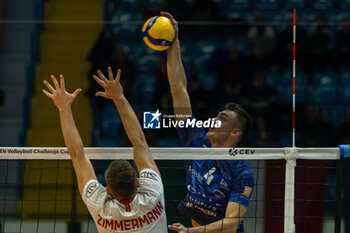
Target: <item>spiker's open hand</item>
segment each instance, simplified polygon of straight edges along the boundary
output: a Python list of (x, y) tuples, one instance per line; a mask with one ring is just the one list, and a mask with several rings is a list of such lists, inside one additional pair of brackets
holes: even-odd
[(69, 108), (76, 97), (82, 90), (81, 88), (76, 89), (73, 93), (68, 93), (65, 88), (65, 83), (63, 75), (60, 75), (60, 86), (54, 75), (50, 75), (53, 82), (54, 86), (53, 88), (50, 83), (45, 80), (42, 82), (46, 85), (50, 92), (49, 92), (44, 89), (43, 88), (42, 92), (51, 99), (52, 99), (57, 108), (61, 111), (62, 110), (66, 108)]
[(120, 79), (121, 71), (122, 70), (118, 69), (117, 75), (114, 79), (111, 67), (108, 67), (108, 69), (109, 79), (107, 79), (99, 69), (97, 72), (99, 76), (98, 78), (95, 74), (93, 77), (98, 84), (102, 87), (103, 87), (105, 91), (103, 92), (98, 92), (94, 95), (114, 100), (119, 100), (124, 97), (123, 93), (123, 89), (120, 83)]
[(167, 17), (175, 26), (177, 34), (179, 30), (178, 23), (174, 18), (169, 12), (162, 12), (164, 11), (160, 12), (161, 15)]

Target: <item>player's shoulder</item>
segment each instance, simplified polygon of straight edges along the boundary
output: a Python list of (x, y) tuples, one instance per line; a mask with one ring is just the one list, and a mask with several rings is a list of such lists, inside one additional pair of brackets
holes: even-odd
[(89, 198), (95, 194), (96, 192), (100, 191), (100, 192), (105, 190), (105, 187), (98, 182), (97, 180), (93, 179), (92, 179), (85, 183), (83, 190), (83, 195), (82, 193), (83, 198)]
[(164, 192), (164, 189), (161, 177), (159, 175), (157, 172), (151, 169), (143, 169), (140, 173), (140, 185), (138, 188), (139, 193), (147, 193), (150, 195), (159, 196), (163, 196)]
[(156, 181), (161, 183), (162, 181), (161, 177), (160, 176), (155, 170), (148, 168), (147, 169), (143, 169), (140, 173), (140, 179), (143, 180), (151, 180)]

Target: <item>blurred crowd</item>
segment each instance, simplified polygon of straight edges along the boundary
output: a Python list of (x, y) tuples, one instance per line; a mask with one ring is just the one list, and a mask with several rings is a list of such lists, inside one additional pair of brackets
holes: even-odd
[[(180, 41), (182, 48), (182, 57), (188, 80), (188, 87), (194, 113), (199, 120), (212, 117), (223, 108), (224, 104), (231, 101), (239, 103), (247, 109), (254, 119), (254, 126), (249, 137), (241, 143), (241, 146), (291, 146), (292, 108), (292, 47), (293, 29), (290, 15), (284, 17), (282, 21), (271, 21), (270, 16), (265, 11), (252, 11), (245, 18), (241, 15), (228, 19), (219, 14), (219, 1), (203, 0), (190, 2), (183, 0), (169, 1), (155, 1), (138, 11), (142, 13), (141, 22), (163, 11), (170, 11), (180, 23)], [(302, 21), (297, 26), (297, 42), (296, 46), (297, 68), (297, 89), (296, 128), (298, 146), (315, 146), (319, 147), (334, 146), (343, 143), (350, 143), (349, 131), (350, 123), (350, 102), (346, 102), (341, 96), (343, 85), (342, 74), (348, 71), (350, 56), (350, 21), (346, 18), (342, 19), (338, 25), (327, 19), (327, 15), (321, 11), (314, 13), (312, 21)], [(141, 25), (137, 25), (136, 32), (125, 30), (120, 33), (120, 24), (112, 25), (108, 24), (91, 51), (89, 59), (92, 65), (91, 75), (98, 69), (105, 69), (108, 65), (122, 69), (122, 85), (127, 96), (140, 115), (141, 121), (143, 111), (160, 109), (162, 113), (172, 113), (172, 105), (166, 70), (166, 52), (146, 53), (138, 49), (147, 46), (142, 43), (140, 32)], [(101, 135), (103, 138), (101, 120), (109, 105), (92, 96), (99, 88), (92, 80), (89, 93), (95, 110), (96, 145)], [(335, 93), (329, 92), (335, 96), (333, 102), (327, 91), (317, 94), (315, 73), (330, 74)], [(147, 131), (151, 146), (174, 146), (177, 142), (170, 140), (162, 144), (158, 139), (160, 132)], [(108, 20), (125, 11), (111, 1), (106, 13)], [(327, 77), (321, 78), (320, 83), (327, 84)], [(190, 25), (194, 21), (200, 21), (202, 25)], [(117, 142), (127, 146), (127, 139)], [(166, 133), (168, 138), (177, 137), (171, 133)], [(207, 24), (207, 22), (217, 22), (217, 24)], [(128, 41), (127, 32), (131, 35)], [(302, 90), (298, 94), (298, 87)]]

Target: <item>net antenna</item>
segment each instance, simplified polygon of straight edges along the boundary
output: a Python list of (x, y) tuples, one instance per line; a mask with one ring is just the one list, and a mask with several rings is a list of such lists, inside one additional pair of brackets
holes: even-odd
[(284, 233), (295, 233), (294, 213), (295, 207), (294, 198), (295, 200), (295, 176), (296, 158), (298, 158), (298, 150), (295, 146), (295, 107), (296, 103), (295, 92), (296, 86), (295, 88), (296, 66), (296, 9), (294, 9), (293, 14), (293, 88), (292, 95), (293, 99), (292, 104), (292, 147), (289, 151), (286, 151), (286, 156), (285, 183), (284, 220)]
[(293, 89), (292, 96), (293, 94), (292, 108), (292, 116), (293, 126), (292, 133), (292, 146), (294, 149), (295, 145), (295, 110), (296, 100), (295, 95), (296, 85), (295, 81), (296, 77), (296, 11), (294, 8), (293, 17)]

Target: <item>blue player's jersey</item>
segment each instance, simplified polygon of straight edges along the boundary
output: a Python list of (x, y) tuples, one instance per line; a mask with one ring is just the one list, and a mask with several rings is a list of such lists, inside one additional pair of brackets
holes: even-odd
[[(225, 215), (228, 202), (236, 202), (247, 208), (248, 208), (251, 193), (254, 183), (254, 177), (248, 161), (242, 160), (189, 160), (185, 162), (187, 178), (186, 185), (187, 183), (188, 193), (183, 201), (180, 202), (178, 209), (182, 214), (191, 218), (201, 225), (205, 225), (223, 219)], [(206, 131), (202, 128), (177, 128), (179, 135), (185, 146), (192, 147), (211, 147), (210, 141), (206, 135)], [(243, 221), (242, 221), (236, 233), (244, 233)]]

